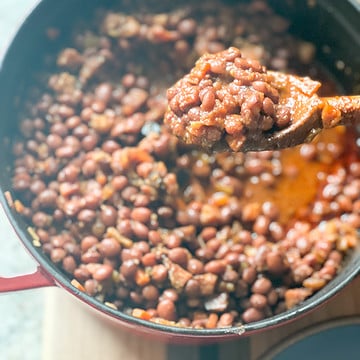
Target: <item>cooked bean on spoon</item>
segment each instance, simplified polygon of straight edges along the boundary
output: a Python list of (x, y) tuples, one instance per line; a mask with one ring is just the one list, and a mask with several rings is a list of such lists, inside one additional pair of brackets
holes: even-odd
[(164, 120), (174, 134), (182, 139), (185, 143), (197, 145), (209, 150), (242, 152), (280, 149), (311, 141), (323, 128), (353, 124), (360, 121), (360, 96), (343, 96), (323, 98), (316, 94), (322, 84), (307, 77), (301, 77), (268, 70), (257, 61), (242, 57), (239, 49), (232, 47), (216, 54), (206, 54), (199, 58), (192, 70), (167, 91), (169, 106)]

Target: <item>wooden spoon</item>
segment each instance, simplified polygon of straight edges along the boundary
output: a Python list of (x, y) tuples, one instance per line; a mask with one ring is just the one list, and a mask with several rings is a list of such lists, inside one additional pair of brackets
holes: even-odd
[(360, 96), (342, 96), (323, 98), (317, 95), (321, 83), (312, 79), (279, 72), (269, 71), (257, 61), (244, 58), (239, 49), (231, 47), (216, 54), (206, 54), (199, 58), (192, 70), (167, 91), (169, 105), (164, 121), (172, 132), (186, 143), (200, 146), (209, 151), (233, 151), (237, 152), (273, 150), (294, 146), (312, 140), (322, 129), (342, 125), (350, 125), (360, 122)]
[(268, 133), (259, 131), (253, 134), (249, 133), (242, 147), (242, 151), (249, 151), (272, 150), (296, 146), (303, 143), (310, 142), (318, 133), (324, 129), (335, 127), (341, 125), (347, 125), (360, 124), (360, 96), (347, 96), (319, 97), (314, 90), (314, 81), (307, 77), (299, 77), (294, 75), (271, 71), (267, 72), (273, 76), (275, 88), (278, 88), (280, 95), (280, 102), (286, 103), (291, 110), (291, 118), (290, 125), (282, 129), (276, 130)]

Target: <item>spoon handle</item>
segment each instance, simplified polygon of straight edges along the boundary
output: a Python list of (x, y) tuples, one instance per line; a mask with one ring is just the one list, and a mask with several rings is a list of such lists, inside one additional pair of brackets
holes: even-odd
[(322, 98), (323, 104), (321, 115), (322, 120), (324, 128), (329, 128), (334, 127), (340, 125), (351, 125), (356, 123), (360, 124), (360, 96), (337, 96), (333, 97), (328, 97)]

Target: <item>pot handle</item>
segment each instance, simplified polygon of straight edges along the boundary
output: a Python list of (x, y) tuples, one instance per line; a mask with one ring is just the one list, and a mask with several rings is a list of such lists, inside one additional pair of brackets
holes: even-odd
[(38, 288), (48, 286), (54, 286), (56, 283), (45, 274), (40, 266), (38, 266), (35, 272), (29, 274), (25, 274), (11, 277), (0, 277), (0, 293), (7, 292), (22, 290)]

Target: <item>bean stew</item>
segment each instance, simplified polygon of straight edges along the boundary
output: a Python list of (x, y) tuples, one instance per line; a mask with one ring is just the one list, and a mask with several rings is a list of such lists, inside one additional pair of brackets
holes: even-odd
[[(316, 50), (313, 44), (295, 37), (288, 32), (289, 22), (278, 15), (262, 0), (231, 5), (214, 1), (174, 6), (165, 12), (144, 4), (133, 11), (99, 10), (91, 20), (75, 29), (70, 43), (56, 54), (48, 55), (49, 72), (41, 73), (20, 104), (21, 108), (18, 133), (12, 144), (15, 160), (12, 172), (12, 189), (13, 205), (29, 225), (34, 242), (69, 278), (73, 285), (112, 308), (141, 319), (173, 326), (211, 329), (258, 321), (292, 308), (325, 286), (341, 269), (344, 258), (359, 241), (360, 213), (360, 157), (356, 132), (341, 127), (324, 131), (315, 142), (287, 150), (241, 153), (208, 153), (194, 146), (186, 145), (173, 135), (164, 123), (164, 115), (168, 107), (167, 89), (188, 72), (197, 58), (220, 52), (232, 46), (237, 47), (245, 57), (260, 62), (270, 69), (310, 75), (325, 82), (324, 95), (333, 95), (337, 90), (331, 79), (327, 78), (315, 60)], [(48, 29), (48, 38), (55, 42), (59, 34), (58, 29)], [(204, 92), (201, 96), (207, 107), (212, 101), (212, 95)], [(271, 103), (262, 105), (271, 114)]]

